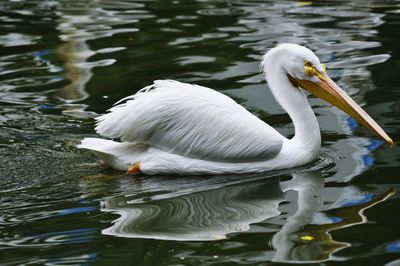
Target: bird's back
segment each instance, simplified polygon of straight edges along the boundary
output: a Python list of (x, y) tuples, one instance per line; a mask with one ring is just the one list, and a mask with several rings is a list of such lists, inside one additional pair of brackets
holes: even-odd
[(205, 87), (169, 80), (156, 80), (153, 85), (145, 88), (133, 96), (127, 97), (127, 101), (110, 109), (108, 113), (98, 118), (97, 132), (104, 136), (112, 138), (119, 138), (123, 141), (144, 143), (165, 151), (194, 158), (217, 161), (256, 161), (269, 159), (275, 157), (281, 149), (283, 137), (271, 127), (249, 112), (230, 98), (216, 91)]

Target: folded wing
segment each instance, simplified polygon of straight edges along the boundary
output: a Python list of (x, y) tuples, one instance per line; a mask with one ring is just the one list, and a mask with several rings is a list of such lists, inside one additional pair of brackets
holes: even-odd
[(143, 89), (134, 95), (124, 98), (125, 102), (110, 109), (108, 113), (97, 118), (97, 124), (96, 131), (103, 136), (111, 138), (119, 138), (125, 142), (137, 142), (146, 144), (168, 152), (200, 159), (220, 161), (256, 161), (269, 159), (275, 157), (282, 148), (283, 137), (276, 131), (230, 98), (216, 91), (205, 87), (169, 80), (157, 80), (154, 84)]

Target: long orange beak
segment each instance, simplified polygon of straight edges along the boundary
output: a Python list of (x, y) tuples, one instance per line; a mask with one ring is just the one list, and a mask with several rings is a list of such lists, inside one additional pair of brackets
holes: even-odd
[(352, 117), (362, 125), (367, 128), (372, 132), (385, 141), (391, 146), (393, 145), (393, 141), (377, 123), (357, 104), (325, 73), (317, 72), (315, 74), (319, 80), (318, 82), (313, 82), (308, 80), (298, 79), (288, 76), (290, 80), (295, 86), (300, 87), (307, 90), (316, 96), (334, 105), (342, 110)]

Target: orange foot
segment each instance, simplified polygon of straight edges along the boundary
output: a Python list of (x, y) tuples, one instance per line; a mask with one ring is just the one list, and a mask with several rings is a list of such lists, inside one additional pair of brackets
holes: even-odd
[(130, 174), (134, 175), (139, 174), (141, 173), (140, 168), (140, 163), (138, 162), (134, 164), (127, 170), (126, 174)]

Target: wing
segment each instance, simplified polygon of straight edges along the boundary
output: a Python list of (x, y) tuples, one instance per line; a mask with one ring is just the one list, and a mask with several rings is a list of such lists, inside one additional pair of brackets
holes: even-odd
[(111, 138), (119, 138), (123, 141), (145, 143), (165, 151), (190, 157), (219, 161), (250, 161), (270, 159), (278, 154), (282, 146), (283, 138), (278, 132), (231, 99), (223, 94), (205, 87), (169, 80), (156, 80), (153, 85), (146, 87), (135, 94), (120, 101), (128, 100), (110, 109), (108, 113), (97, 118), (96, 131), (103, 136)]

